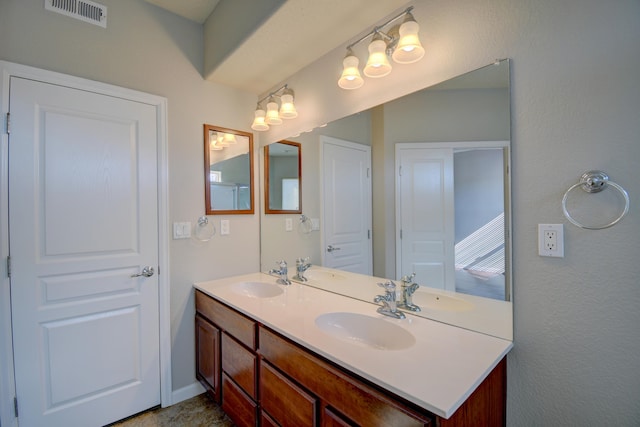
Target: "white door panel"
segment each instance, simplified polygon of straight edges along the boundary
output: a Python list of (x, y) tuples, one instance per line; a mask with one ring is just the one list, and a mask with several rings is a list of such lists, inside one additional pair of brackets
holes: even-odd
[(454, 238), (453, 149), (402, 149), (397, 152), (398, 160), (399, 225), (401, 236), (398, 246), (400, 250), (400, 272), (399, 277), (416, 273), (416, 281), (421, 285), (455, 291), (454, 262)]
[(329, 267), (368, 275), (372, 275), (372, 253), (371, 228), (372, 221), (371, 204), (371, 180), (369, 172), (371, 162), (370, 147), (329, 137), (322, 137), (323, 211), (324, 232), (323, 237), (323, 265)]
[(21, 426), (55, 425), (103, 425), (159, 404), (160, 397), (158, 277), (131, 276), (139, 273), (144, 266), (158, 267), (158, 226), (156, 109), (151, 105), (35, 81), (12, 77), (10, 82), (12, 130), (9, 141), (9, 212), (12, 267), (11, 288), (16, 384)]

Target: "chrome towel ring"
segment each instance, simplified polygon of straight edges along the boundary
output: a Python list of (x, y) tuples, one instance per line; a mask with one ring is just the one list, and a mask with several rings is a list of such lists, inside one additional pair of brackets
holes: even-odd
[[(594, 230), (608, 228), (618, 223), (628, 212), (630, 202), (628, 194), (622, 186), (610, 180), (608, 176), (604, 171), (592, 170), (582, 174), (580, 181), (569, 188), (565, 193), (562, 200), (562, 207), (565, 217), (573, 224), (584, 229)], [(599, 226), (587, 226), (574, 219), (568, 211), (566, 204), (569, 193), (575, 188), (580, 187), (585, 191), (589, 193), (596, 193), (606, 189), (609, 185), (616, 189), (621, 193), (625, 200), (625, 205), (621, 214), (614, 220), (607, 224)]]

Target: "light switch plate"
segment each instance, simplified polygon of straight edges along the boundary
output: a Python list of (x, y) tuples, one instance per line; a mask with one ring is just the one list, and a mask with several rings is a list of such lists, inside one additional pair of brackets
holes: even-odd
[(191, 222), (173, 222), (173, 239), (186, 239), (191, 237)]
[(292, 231), (293, 231), (293, 219), (291, 218), (286, 218), (285, 221), (285, 231), (289, 232)]

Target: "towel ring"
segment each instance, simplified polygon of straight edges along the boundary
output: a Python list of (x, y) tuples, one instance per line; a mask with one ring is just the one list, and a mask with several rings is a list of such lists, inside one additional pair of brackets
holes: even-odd
[(215, 235), (216, 231), (215, 227), (213, 223), (209, 222), (209, 220), (206, 216), (202, 216), (198, 218), (197, 225), (194, 236), (196, 240), (203, 242), (207, 242)]
[[(580, 181), (569, 188), (565, 193), (562, 200), (562, 207), (565, 217), (573, 224), (584, 229), (595, 230), (608, 228), (616, 224), (628, 213), (630, 201), (628, 194), (620, 185), (610, 180), (607, 174), (602, 171), (593, 170), (586, 172), (581, 176)], [(575, 188), (580, 187), (585, 191), (589, 193), (596, 193), (606, 189), (609, 185), (616, 189), (621, 193), (625, 200), (625, 206), (622, 212), (616, 219), (609, 223), (601, 226), (587, 226), (579, 222), (572, 217), (568, 211), (566, 204), (569, 193)]]

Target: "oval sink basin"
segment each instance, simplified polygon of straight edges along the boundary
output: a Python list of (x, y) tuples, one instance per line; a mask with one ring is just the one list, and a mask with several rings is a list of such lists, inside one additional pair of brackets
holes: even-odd
[(433, 310), (450, 311), (468, 311), (473, 309), (474, 307), (473, 303), (462, 299), (450, 296), (442, 295), (435, 293), (418, 290), (418, 291), (414, 293), (412, 297), (413, 303), (419, 306), (419, 307)]
[(383, 319), (354, 313), (342, 312), (322, 314), (316, 318), (315, 323), (321, 330), (330, 335), (347, 342), (361, 346), (381, 350), (400, 350), (408, 348), (415, 344), (415, 338), (410, 332), (399, 326)]
[(268, 298), (277, 296), (283, 293), (283, 290), (278, 286), (274, 284), (265, 282), (243, 282), (232, 285), (232, 290), (241, 295), (252, 298)]

